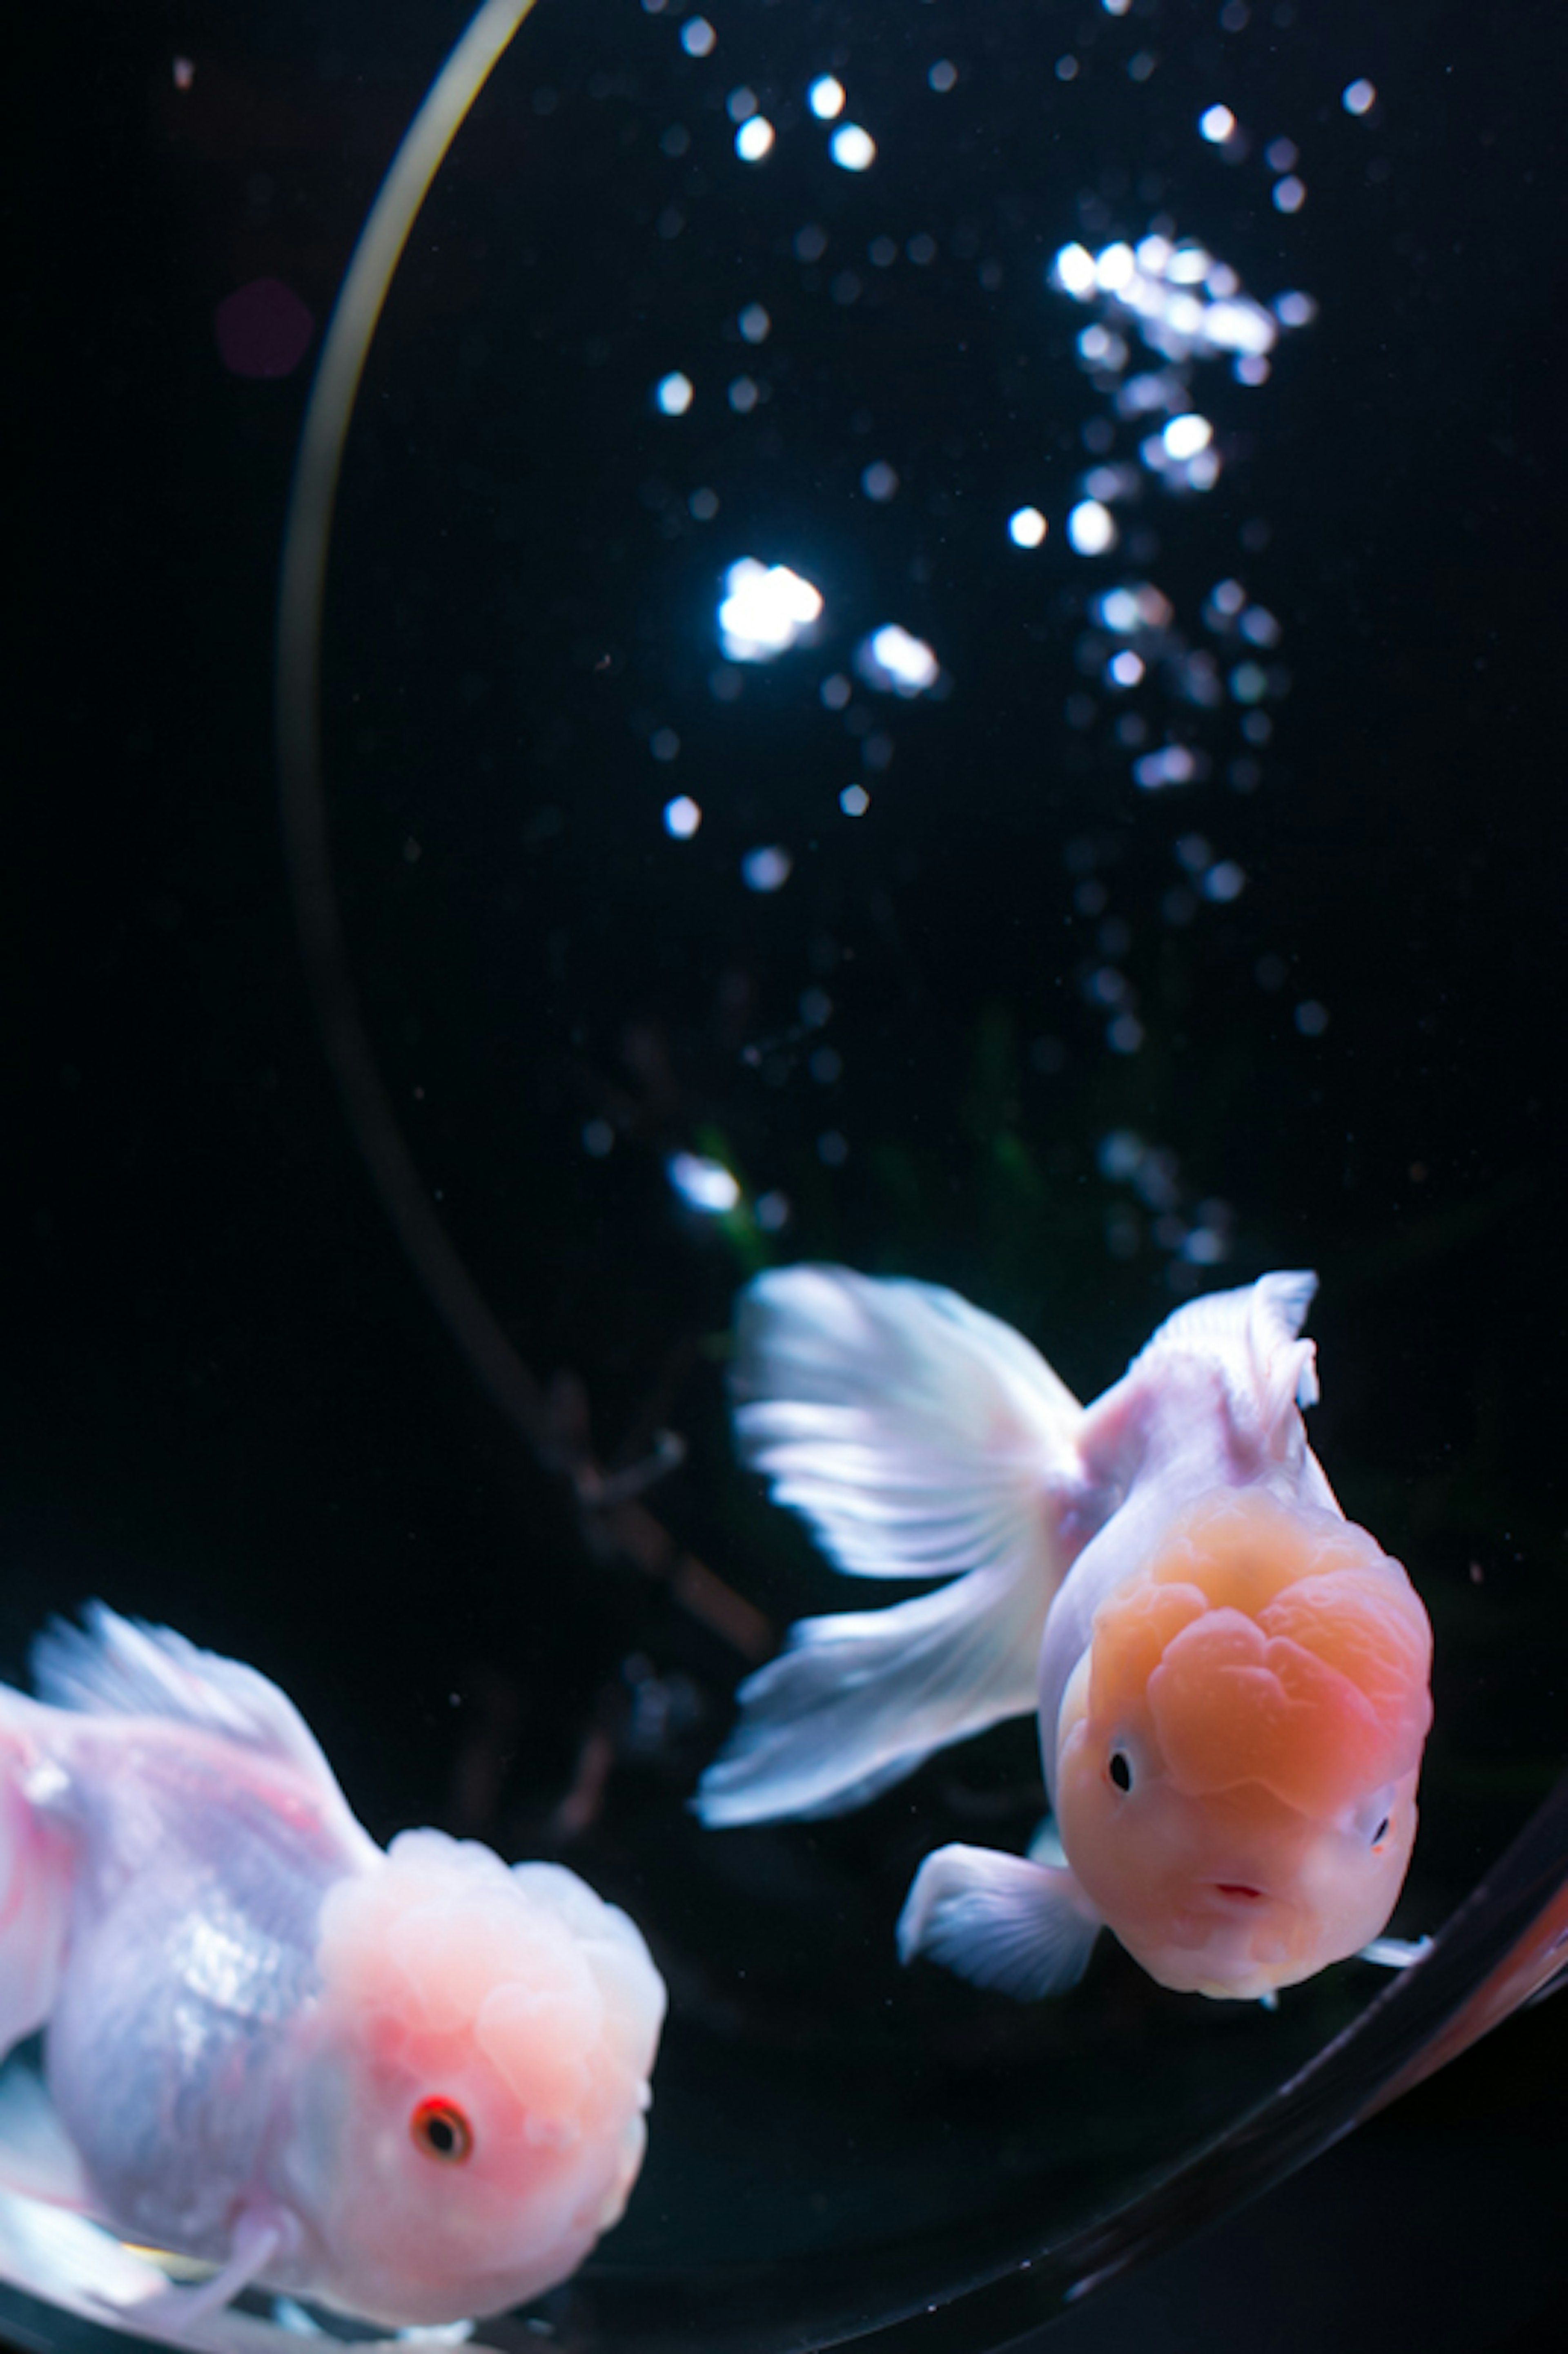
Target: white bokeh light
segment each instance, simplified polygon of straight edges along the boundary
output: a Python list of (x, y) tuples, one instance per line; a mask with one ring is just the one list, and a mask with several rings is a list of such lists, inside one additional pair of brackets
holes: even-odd
[(1229, 141), (1234, 134), (1236, 128), (1235, 117), (1229, 108), (1222, 104), (1213, 104), (1200, 116), (1198, 127), (1202, 139), (1213, 144), (1222, 144)]
[(1197, 763), (1193, 753), (1184, 745), (1167, 744), (1134, 761), (1132, 771), (1135, 782), (1143, 790), (1154, 790), (1191, 782), (1197, 774)]
[(1078, 503), (1068, 514), (1066, 528), (1069, 543), (1076, 554), (1088, 557), (1103, 554), (1115, 546), (1118, 535), (1116, 524), (1108, 509), (1097, 500), (1090, 499)]
[(662, 822), (666, 832), (673, 840), (685, 841), (692, 839), (700, 828), (703, 813), (699, 804), (688, 795), (681, 795), (667, 801), (662, 811)]
[(1377, 92), (1374, 85), (1366, 78), (1359, 78), (1349, 84), (1341, 93), (1341, 105), (1347, 113), (1358, 117), (1366, 115), (1377, 101)]
[(833, 162), (844, 170), (858, 173), (867, 170), (875, 159), (876, 148), (871, 134), (861, 126), (853, 123), (843, 125), (834, 133), (830, 142), (830, 150)]
[(725, 577), (726, 594), (718, 607), (717, 622), (723, 651), (732, 663), (757, 663), (774, 659), (794, 646), (821, 616), (824, 603), (821, 592), (810, 582), (785, 566), (768, 567), (748, 557), (731, 566)]
[(736, 1210), (741, 1200), (741, 1187), (732, 1172), (713, 1159), (680, 1150), (666, 1160), (666, 1174), (673, 1188), (690, 1208), (711, 1215)]
[(855, 665), (868, 684), (909, 699), (930, 690), (940, 677), (940, 666), (932, 648), (896, 624), (886, 624), (871, 633), (856, 650)]
[(764, 845), (748, 852), (742, 859), (741, 871), (744, 883), (749, 890), (761, 894), (771, 894), (782, 888), (793, 869), (793, 860), (789, 851), (780, 845)]
[(1048, 530), (1046, 518), (1037, 507), (1024, 506), (1015, 511), (1009, 519), (1008, 527), (1009, 535), (1015, 546), (1026, 549), (1037, 548), (1045, 541)]
[[(1114, 326), (1134, 326), (1144, 344), (1174, 366), (1223, 354), (1261, 357), (1271, 350), (1286, 320), (1244, 293), (1237, 273), (1198, 242), (1150, 233), (1135, 248), (1118, 240), (1095, 255), (1076, 241), (1058, 250), (1048, 270), (1049, 281), (1077, 302), (1099, 302), (1101, 320), (1078, 338), (1079, 357), (1086, 367), (1121, 367), (1128, 353)], [(1181, 405), (1182, 383), (1165, 371), (1157, 376), (1136, 376), (1126, 385), (1120, 402), (1124, 414), (1152, 407)]]
[(772, 123), (760, 114), (755, 114), (744, 122), (736, 133), (735, 145), (737, 155), (745, 162), (757, 163), (763, 159), (772, 148), (776, 135)]
[(683, 415), (690, 408), (694, 394), (694, 388), (690, 379), (681, 371), (673, 371), (659, 380), (654, 387), (653, 396), (654, 403), (662, 415), (673, 417)]
[(704, 58), (711, 54), (716, 44), (716, 35), (713, 27), (705, 18), (699, 16), (689, 19), (683, 27), (680, 37), (682, 46), (688, 55), (694, 58)]
[(810, 85), (808, 91), (808, 102), (813, 115), (822, 121), (833, 120), (841, 114), (846, 101), (846, 93), (842, 84), (833, 75), (819, 77)]
[(1188, 412), (1171, 419), (1164, 428), (1161, 438), (1168, 456), (1175, 461), (1187, 461), (1207, 448), (1213, 440), (1213, 428), (1208, 419), (1195, 413)]
[(1086, 299), (1094, 291), (1097, 281), (1095, 259), (1083, 245), (1075, 242), (1060, 249), (1054, 258), (1050, 273), (1064, 291), (1076, 299)]

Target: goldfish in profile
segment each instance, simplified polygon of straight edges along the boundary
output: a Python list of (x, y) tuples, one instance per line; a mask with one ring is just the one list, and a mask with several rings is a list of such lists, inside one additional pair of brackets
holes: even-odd
[[(664, 1988), (636, 1927), (565, 1868), (542, 1862), (508, 1868), (488, 1849), (428, 1829), (403, 1832), (383, 1851), (355, 1820), (315, 1740), (285, 1695), (258, 1672), (93, 1605), (81, 1628), (57, 1623), (35, 1647), (36, 1699), (0, 1686), (0, 2190), (88, 2217), (123, 2239), (217, 2267), (199, 2287), (172, 2287), (127, 2310), (127, 2326), (179, 2338), (252, 2285), (398, 2327), (495, 2312), (561, 2282), (621, 2213), (644, 2152), (648, 2083), (664, 2009)], [(41, 2068), (13, 2048), (41, 2031)]]
[(1022, 1336), (944, 1288), (809, 1265), (763, 1274), (741, 1295), (734, 1380), (737, 1446), (782, 1502), (801, 1511), (841, 1570), (863, 1576), (957, 1576), (941, 1588), (888, 1608), (802, 1620), (781, 1654), (742, 1686), (738, 1729), (702, 1781), (696, 1808), (714, 1827), (844, 1811), (898, 1782), (935, 1750), (1012, 1714), (1036, 1710), (1052, 1818), (1026, 1857), (952, 1844), (926, 1858), (897, 1928), (903, 1958), (925, 1953), (979, 1984), (1035, 1998), (1075, 1983), (1105, 1926), (1161, 1985), (1215, 1997), (1269, 1998), (1379, 1938), (1404, 1883), (1415, 1832), (1417, 1774), (1430, 1718), (1430, 1624), (1404, 1569), (1345, 1516), (1307, 1441), (1300, 1410), (1318, 1397), (1313, 1344), (1298, 1337), (1317, 1278), (1288, 1272), (1188, 1303), (1167, 1319), (1116, 1384), (1086, 1410)]

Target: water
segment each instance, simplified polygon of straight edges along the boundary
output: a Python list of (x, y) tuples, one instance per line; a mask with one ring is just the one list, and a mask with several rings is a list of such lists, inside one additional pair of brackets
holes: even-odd
[[(1067, 2002), (1019, 2011), (895, 1959), (890, 1930), (914, 1863), (943, 1838), (1021, 1845), (1043, 1803), (1032, 1732), (1013, 1725), (935, 1760), (905, 1791), (839, 1823), (710, 1835), (684, 1809), (743, 1670), (843, 1586), (733, 1467), (720, 1380), (731, 1291), (761, 1263), (810, 1256), (948, 1282), (1025, 1331), (1091, 1396), (1181, 1297), (1278, 1265), (1317, 1265), (1323, 1395), (1311, 1431), (1348, 1511), (1410, 1565), (1436, 1628), (1436, 1715), (1402, 1932), (1438, 1928), (1547, 1796), (1561, 1767), (1565, 1595), (1553, 1375), (1560, 1289), (1552, 686), (1550, 248), (1534, 186), (1548, 20), (1368, 27), (1353, 10), (715, 9), (708, 49), (691, 14), (540, 3), (443, 164), (387, 299), (345, 447), (321, 641), (321, 778), (342, 942), (306, 928), (318, 983), (353, 988), (360, 1019), (323, 1086), (263, 790), (268, 596), (311, 357), (279, 375), (296, 322), (274, 297), (210, 323), (220, 299), (270, 278), (321, 323), (379, 175), (461, 22), (271, 19), (118, 53), (139, 118), (140, 210), (92, 236), (175, 257), (143, 345), (192, 407), (160, 408), (140, 515), (174, 621), (104, 650), (93, 840), (53, 839), (35, 1193), (36, 1377), (17, 1403), (5, 1648), (90, 1591), (265, 1666), (305, 1708), (374, 1831), (434, 1819), (516, 1854), (559, 1854), (642, 1923), (673, 1988), (647, 2171), (626, 2221), (552, 2316), (567, 2344), (821, 2345), (1039, 2261), (1234, 2124), (1357, 2019), (1383, 1982), (1352, 1964), (1263, 2011), (1169, 1996), (1111, 1952)], [(1050, 2307), (951, 2306), (991, 2342)], [(395, 1247), (347, 1141), (353, 1123), (413, 1254)], [(810, 584), (782, 610), (743, 562)], [(846, 124), (875, 142), (863, 171), (834, 160)], [(107, 336), (80, 379), (111, 398)], [(220, 565), (211, 604), (182, 564)]]

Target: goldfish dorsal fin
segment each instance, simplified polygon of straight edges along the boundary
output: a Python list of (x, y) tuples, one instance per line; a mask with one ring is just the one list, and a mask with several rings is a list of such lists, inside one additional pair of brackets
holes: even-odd
[(56, 1707), (90, 1715), (162, 1718), (200, 1728), (291, 1766), (315, 1785), (326, 1784), (344, 1805), (327, 1760), (297, 1709), (281, 1690), (257, 1670), (200, 1649), (175, 1631), (127, 1619), (96, 1600), (84, 1606), (81, 1627), (56, 1618), (34, 1645), (31, 1665), (37, 1697)]
[(1222, 1367), (1235, 1410), (1277, 1451), (1288, 1447), (1298, 1432), (1292, 1410), (1315, 1405), (1319, 1396), (1315, 1345), (1298, 1335), (1319, 1283), (1315, 1274), (1305, 1269), (1268, 1273), (1248, 1287), (1206, 1295), (1183, 1306), (1166, 1320), (1134, 1363), (1142, 1363), (1173, 1352), (1207, 1357)]

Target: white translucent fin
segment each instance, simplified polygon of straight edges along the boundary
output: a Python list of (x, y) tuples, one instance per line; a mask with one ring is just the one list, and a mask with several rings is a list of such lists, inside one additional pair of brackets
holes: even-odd
[[(158, 2265), (80, 2214), (0, 2190), (0, 2278), (56, 2307), (102, 2327), (107, 2321), (119, 2338), (164, 2346), (177, 2342), (196, 2354), (301, 2354), (301, 2336), (285, 2325), (230, 2307), (195, 2317), (183, 2310), (170, 2317), (163, 2301), (168, 2293), (167, 2277)], [(355, 2354), (399, 2354), (409, 2343), (445, 2343), (447, 2332), (436, 2330), (329, 2341), (334, 2348), (352, 2341)], [(471, 2340), (471, 2354), (488, 2354), (488, 2349)]]
[(906, 1964), (919, 1954), (944, 1965), (978, 1986), (999, 1990), (1023, 2000), (1064, 1992), (1081, 1978), (1102, 1924), (1070, 1871), (1044, 1866), (1011, 1854), (950, 1844), (927, 1857), (916, 1874), (897, 1926), (899, 1956)]
[[(1171, 1352), (1201, 1355), (1222, 1367), (1236, 1421), (1277, 1456), (1300, 1453), (1315, 1473), (1297, 1410), (1315, 1405), (1319, 1395), (1314, 1343), (1298, 1337), (1319, 1282), (1311, 1271), (1295, 1270), (1266, 1274), (1249, 1287), (1203, 1296), (1179, 1309), (1161, 1324), (1134, 1363), (1133, 1372)], [(1333, 1507), (1333, 1496), (1323, 1480), (1323, 1500)]]
[(56, 1618), (34, 1645), (31, 1663), (36, 1691), (50, 1705), (90, 1714), (169, 1718), (206, 1728), (238, 1743), (287, 1760), (309, 1773), (331, 1775), (323, 1755), (297, 1710), (281, 1691), (256, 1670), (199, 1649), (175, 1632), (122, 1617), (99, 1601), (85, 1606), (81, 1628)]
[(841, 1268), (805, 1266), (764, 1275), (741, 1296), (734, 1381), (737, 1445), (745, 1459), (771, 1477), (775, 1500), (802, 1511), (838, 1566), (860, 1575), (914, 1576), (969, 1573), (946, 1589), (884, 1611), (815, 1617), (795, 1627), (784, 1652), (741, 1688), (742, 1719), (728, 1749), (705, 1776), (696, 1808), (712, 1826), (845, 1810), (896, 1782), (933, 1750), (1034, 1706), (1039, 1644), (1048, 1606), (1070, 1557), (1059, 1523), (1082, 1488), (1076, 1442), (1084, 1410), (1019, 1334), (946, 1291), (915, 1282), (871, 1279)]
[(1043, 1819), (1030, 1840), (1025, 1852), (1030, 1862), (1055, 1869), (1069, 1869), (1065, 1853), (1054, 1816), (1048, 1815)]
[(0, 1686), (0, 2057), (43, 2025), (56, 2003), (68, 1938), (76, 1861), (71, 1837), (60, 1818), (60, 1802), (69, 1797), (70, 1776), (48, 1751), (48, 1712), (25, 1696)]
[[(168, 2285), (150, 2296), (137, 2298), (132, 2308), (136, 2327), (165, 2337), (174, 2345), (200, 2343), (195, 2333), (202, 2323), (224, 2313), (234, 2298), (259, 2279), (284, 2243), (285, 2228), (274, 2218), (241, 2211), (234, 2227), (232, 2252), (228, 2262), (197, 2286)], [(121, 2318), (119, 2304), (106, 2300), (109, 2314)]]
[(14, 2058), (0, 2073), (0, 2188), (79, 2211), (92, 2204), (90, 2190), (77, 2150), (60, 2122), (50, 2095), (36, 2068), (28, 2062)]
[(322, 1749), (291, 1701), (259, 1670), (200, 1649), (173, 1630), (123, 1618), (99, 1601), (84, 1606), (82, 1627), (55, 1619), (34, 1644), (31, 1665), (38, 1697), (55, 1707), (92, 1715), (157, 1717), (203, 1729), (292, 1768), (309, 1785), (323, 1816), (363, 1844), (366, 1837), (355, 1821)]
[(987, 1569), (889, 1609), (805, 1619), (791, 1628), (787, 1649), (740, 1687), (741, 1719), (727, 1748), (704, 1776), (694, 1807), (709, 1827), (848, 1811), (904, 1778), (933, 1750), (1034, 1706), (1037, 1655), (1044, 1607), (1035, 1580)]
[(770, 1477), (775, 1500), (801, 1510), (836, 1564), (855, 1575), (929, 1576), (1013, 1563), (1027, 1549), (1048, 1574), (1049, 1484), (1076, 1479), (1083, 1408), (1023, 1337), (948, 1290), (910, 1280), (869, 1278), (840, 1267), (805, 1265), (763, 1274), (740, 1297), (733, 1385), (736, 1442), (744, 1460)]
[(1386, 1937), (1375, 1938), (1359, 1951), (1357, 1957), (1375, 1966), (1394, 1969), (1403, 1969), (1422, 1959), (1431, 1947), (1433, 1941), (1428, 1935), (1414, 1941)]

